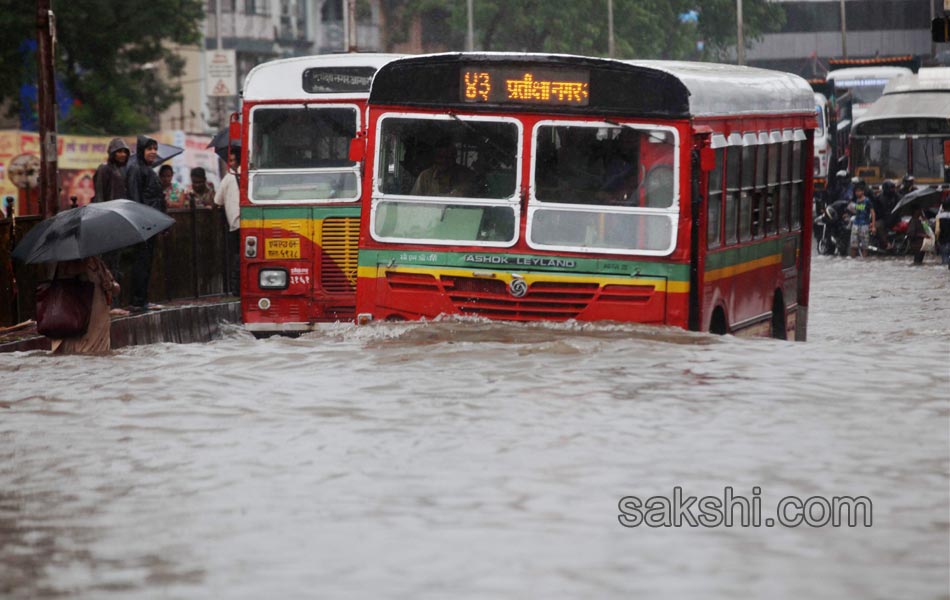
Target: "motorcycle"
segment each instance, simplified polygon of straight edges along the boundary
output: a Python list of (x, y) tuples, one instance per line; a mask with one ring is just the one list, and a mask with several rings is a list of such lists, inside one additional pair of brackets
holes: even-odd
[(850, 215), (847, 209), (848, 202), (844, 200), (839, 200), (825, 207), (823, 211), (814, 219), (813, 230), (817, 243), (818, 253), (822, 255), (836, 255), (847, 256), (849, 251), (850, 235)]
[[(903, 256), (910, 252), (910, 239), (907, 234), (910, 218), (905, 216), (895, 222), (887, 232), (887, 237), (886, 246), (882, 247), (875, 244), (869, 246), (870, 251), (878, 254)], [(880, 242), (879, 238), (875, 237), (875, 242)]]

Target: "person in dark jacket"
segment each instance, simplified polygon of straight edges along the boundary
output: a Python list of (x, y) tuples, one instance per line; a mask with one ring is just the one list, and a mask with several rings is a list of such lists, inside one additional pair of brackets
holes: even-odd
[(98, 167), (93, 177), (95, 194), (92, 202), (100, 202), (127, 198), (126, 177), (126, 170), (130, 156), (130, 150), (123, 138), (115, 137), (109, 143), (107, 161)]
[[(129, 199), (144, 204), (166, 213), (163, 190), (159, 176), (153, 169), (158, 160), (158, 144), (155, 139), (139, 135), (137, 141), (136, 156), (130, 161), (126, 176), (126, 183)], [(134, 313), (162, 307), (148, 303), (148, 290), (154, 251), (154, 237), (135, 246), (135, 255), (132, 274), (131, 301), (131, 309)]]
[[(93, 202), (103, 202), (118, 199), (124, 199), (128, 197), (126, 185), (126, 172), (131, 152), (126, 142), (120, 136), (111, 140), (107, 149), (107, 161), (98, 167), (93, 177), (94, 191)], [(117, 281), (123, 281), (121, 269), (121, 262), (122, 250), (116, 250), (103, 255), (102, 259)], [(118, 294), (112, 296), (112, 315), (123, 315), (128, 313), (118, 307)]]
[(897, 223), (900, 219), (900, 215), (892, 212), (900, 199), (895, 181), (885, 180), (882, 185), (881, 193), (875, 199), (875, 206), (877, 229), (876, 233), (879, 247), (886, 250), (889, 246), (889, 232)]
[(950, 199), (942, 201), (940, 210), (936, 216), (935, 222), (936, 232), (935, 230), (937, 248), (940, 256), (942, 264), (950, 265)]

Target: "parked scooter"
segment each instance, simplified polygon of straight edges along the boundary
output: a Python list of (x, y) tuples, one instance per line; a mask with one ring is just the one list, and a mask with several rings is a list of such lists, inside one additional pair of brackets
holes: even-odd
[(909, 253), (910, 247), (910, 240), (907, 234), (909, 223), (909, 217), (904, 217), (897, 220), (895, 224), (887, 231), (887, 244), (885, 248), (878, 245), (879, 241), (877, 237), (873, 238), (876, 243), (869, 246), (870, 251), (878, 254), (889, 255), (904, 255)]
[(827, 206), (815, 219), (813, 226), (813, 230), (817, 243), (818, 253), (824, 255), (836, 255), (847, 256), (850, 240), (850, 216), (847, 200), (839, 200)]

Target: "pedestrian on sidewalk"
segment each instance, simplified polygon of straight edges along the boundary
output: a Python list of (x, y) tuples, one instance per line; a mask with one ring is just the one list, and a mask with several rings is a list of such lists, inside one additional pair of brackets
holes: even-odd
[[(129, 199), (149, 206), (164, 213), (167, 212), (164, 197), (164, 191), (158, 175), (153, 169), (158, 157), (158, 144), (155, 139), (140, 135), (137, 140), (136, 156), (130, 161), (126, 181)], [(131, 310), (135, 313), (162, 307), (148, 302), (148, 290), (153, 260), (155, 237), (134, 246), (134, 260), (131, 285)]]
[(194, 200), (195, 208), (206, 208), (210, 209), (214, 207), (215, 190), (214, 185), (208, 182), (205, 169), (201, 167), (196, 167), (190, 170), (190, 175), (191, 185), (186, 189), (185, 198), (189, 200)]
[[(93, 182), (95, 194), (91, 202), (102, 202), (128, 198), (126, 183), (126, 173), (131, 152), (127, 143), (120, 136), (111, 140), (107, 148), (107, 160), (98, 167), (93, 176)], [(105, 254), (102, 258), (113, 277), (120, 282), (124, 279), (121, 269), (122, 250), (116, 250)], [(112, 297), (111, 313), (117, 315), (129, 314), (127, 311), (118, 307), (119, 295), (115, 293)]]
[(228, 172), (222, 180), (214, 199), (215, 206), (224, 206), (227, 230), (226, 236), (227, 262), (227, 284), (229, 293), (233, 295), (240, 295), (240, 269), (239, 262), (240, 196), (238, 179), (240, 172), (240, 149), (232, 148), (228, 155)]
[(86, 258), (58, 263), (54, 272), (56, 278), (68, 279), (73, 278), (93, 283), (93, 299), (86, 331), (82, 335), (61, 339), (51, 338), (51, 351), (56, 354), (103, 354), (111, 351), (111, 328), (110, 307), (113, 295), (117, 294), (120, 288), (103, 260), (94, 256)]

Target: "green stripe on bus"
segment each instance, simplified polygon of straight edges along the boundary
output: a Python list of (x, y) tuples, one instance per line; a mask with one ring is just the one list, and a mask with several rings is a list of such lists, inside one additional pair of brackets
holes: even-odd
[(359, 267), (374, 267), (381, 264), (408, 266), (463, 268), (486, 270), (494, 269), (512, 271), (596, 273), (596, 274), (630, 276), (644, 275), (665, 277), (672, 281), (689, 281), (689, 264), (654, 262), (615, 258), (601, 259), (521, 254), (508, 254), (481, 252), (454, 252), (411, 250), (371, 250), (361, 249), (359, 255)]
[(270, 207), (252, 206), (241, 208), (241, 219), (250, 220), (270, 220), (305, 219), (331, 217), (360, 217), (360, 206), (329, 207), (319, 206), (293, 207)]
[(721, 251), (712, 251), (707, 254), (705, 264), (705, 271), (711, 271), (753, 261), (772, 255), (781, 254), (783, 238), (779, 238)]

